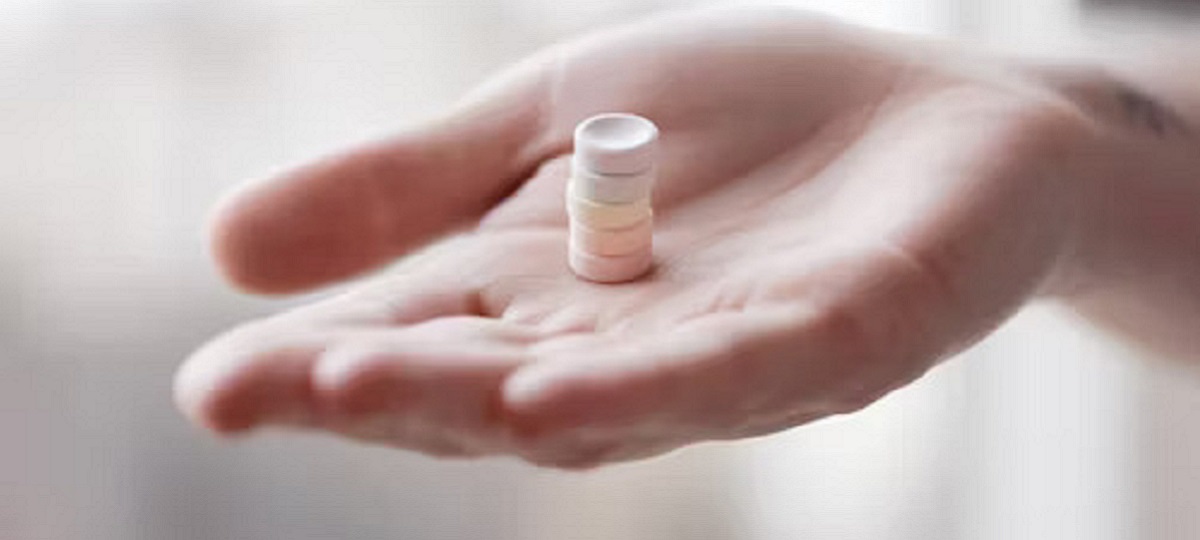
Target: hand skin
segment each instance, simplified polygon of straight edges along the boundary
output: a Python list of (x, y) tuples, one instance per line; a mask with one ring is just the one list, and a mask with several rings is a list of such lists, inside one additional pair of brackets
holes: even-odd
[[(341, 153), (241, 190), (219, 208), (212, 229), (213, 253), (228, 279), (244, 289), (264, 293), (292, 293), (354, 277), (406, 256), (401, 265), (348, 293), (230, 331), (193, 354), (176, 377), (177, 402), (192, 420), (227, 435), (267, 426), (319, 430), (439, 456), (514, 455), (539, 465), (575, 469), (652, 456), (690, 443), (761, 435), (860, 409), (978, 340), (1035, 297), (1085, 299), (1141, 269), (1122, 265), (1127, 254), (1147, 250), (1165, 275), (1174, 261), (1139, 242), (1131, 227), (1144, 209), (1119, 208), (1125, 188), (1106, 165), (1137, 169), (1137, 154), (1162, 141), (1131, 120), (1107, 75), (990, 56), (958, 47), (850, 27), (794, 11), (757, 9), (671, 15), (604, 32), (547, 51), (498, 76), (442, 120), (387, 140)], [(656, 270), (641, 281), (613, 286), (579, 281), (565, 266), (566, 229), (562, 202), (573, 128), (582, 118), (604, 111), (629, 111), (655, 119), (662, 131), (661, 175), (656, 194)], [(1195, 135), (1175, 134), (1175, 167), (1196, 144)], [(1186, 313), (1200, 302), (1192, 283)]]
[(1086, 109), (1101, 126), (1087, 152), (1076, 158), (1074, 176), (1082, 180), (1076, 197), (1087, 210), (1083, 231), (1067, 258), (1071, 259), (1071, 284), (1064, 284), (1057, 296), (1102, 325), (1118, 331), (1165, 358), (1180, 360), (1194, 368), (1200, 355), (1200, 226), (1200, 54), (1200, 44), (1192, 40), (1098, 61), (1095, 68), (1053, 68), (1045, 80)]

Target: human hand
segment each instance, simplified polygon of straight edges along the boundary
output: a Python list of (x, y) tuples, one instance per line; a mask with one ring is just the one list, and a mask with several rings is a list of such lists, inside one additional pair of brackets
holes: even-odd
[[(550, 49), (493, 80), (447, 118), (398, 137), (328, 158), (242, 190), (219, 210), (213, 229), (214, 252), (227, 277), (248, 290), (273, 293), (298, 291), (354, 276), (408, 254), (402, 266), (351, 292), (231, 331), (198, 351), (179, 372), (175, 387), (180, 406), (193, 420), (225, 433), (272, 425), (316, 429), (440, 456), (516, 455), (538, 464), (575, 468), (654, 455), (692, 442), (755, 436), (864, 407), (989, 332), (1031, 297), (1054, 287), (1060, 259), (1072, 241), (1075, 214), (1061, 161), (1087, 130), (1076, 110), (1012, 64), (910, 39), (848, 27), (785, 10), (708, 11), (655, 19)], [(657, 264), (651, 275), (627, 285), (598, 285), (575, 278), (566, 267), (566, 219), (562, 205), (573, 127), (594, 112), (625, 111), (649, 117), (661, 128), (660, 176), (655, 195)]]

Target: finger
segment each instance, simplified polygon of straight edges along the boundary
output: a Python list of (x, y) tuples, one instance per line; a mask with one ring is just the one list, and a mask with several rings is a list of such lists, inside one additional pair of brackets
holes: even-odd
[(478, 217), (515, 187), (552, 149), (539, 135), (543, 69), (539, 61), (532, 61), (508, 74), (451, 116), (422, 129), (352, 149), (240, 189), (219, 206), (211, 226), (213, 254), (226, 277), (239, 286), (255, 292), (272, 293), (294, 292), (349, 277), (376, 267)]
[(576, 440), (602, 440), (605, 434), (654, 439), (674, 439), (682, 433), (707, 435), (739, 426), (778, 396), (801, 389), (792, 383), (815, 384), (832, 376), (815, 372), (820, 365), (811, 359), (834, 353), (816, 333), (821, 330), (808, 313), (789, 306), (752, 312), (709, 315), (682, 324), (666, 333), (632, 338), (618, 335), (575, 338), (541, 345), (534, 350), (535, 360), (517, 371), (505, 382), (503, 400), (520, 437), (536, 441), (566, 437)]
[(325, 409), (331, 411), (322, 427), (361, 439), (438, 454), (478, 455), (500, 451), (506, 445), (497, 405), (500, 385), (506, 374), (528, 360), (527, 346), (537, 338), (535, 330), (500, 320), (477, 317), (454, 317), (430, 321), (401, 330), (361, 336), (357, 339), (344, 340), (324, 354), (314, 369), (314, 388)]
[(392, 280), (387, 289), (375, 288), (374, 294), (350, 293), (264, 320), (247, 324), (213, 340), (189, 357), (177, 372), (174, 383), (175, 400), (180, 409), (196, 423), (222, 433), (236, 433), (264, 424), (311, 424), (318, 411), (312, 388), (311, 372), (316, 360), (330, 347), (365, 331), (393, 328), (441, 316), (472, 315), (479, 304), (476, 293), (469, 289), (420, 278), (404, 276), (402, 280)]
[(304, 424), (312, 422), (310, 366), (329, 341), (336, 339), (335, 332), (329, 330), (318, 332), (298, 327), (285, 329), (261, 324), (238, 329), (208, 344), (192, 355), (175, 374), (174, 393), (177, 406), (193, 422), (223, 434), (240, 433), (269, 422), (280, 424)]

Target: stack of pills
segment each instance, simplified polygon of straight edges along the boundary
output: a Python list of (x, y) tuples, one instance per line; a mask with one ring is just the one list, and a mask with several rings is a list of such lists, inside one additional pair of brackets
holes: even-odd
[(655, 125), (645, 118), (628, 114), (603, 114), (584, 121), (575, 131), (575, 151), (566, 195), (570, 229), (569, 265), (578, 276), (591, 281), (613, 283), (632, 280), (646, 273), (651, 266), (653, 258), (652, 248), (653, 216), (650, 199), (654, 182), (658, 131)]

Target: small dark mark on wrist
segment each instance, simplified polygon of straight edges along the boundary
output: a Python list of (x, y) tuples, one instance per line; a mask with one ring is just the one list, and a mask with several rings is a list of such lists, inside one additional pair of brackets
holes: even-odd
[(1166, 137), (1171, 135), (1191, 133), (1192, 129), (1184, 118), (1165, 104), (1146, 93), (1128, 84), (1118, 84), (1114, 91), (1114, 97), (1120, 104), (1130, 120), (1151, 130), (1161, 137)]

